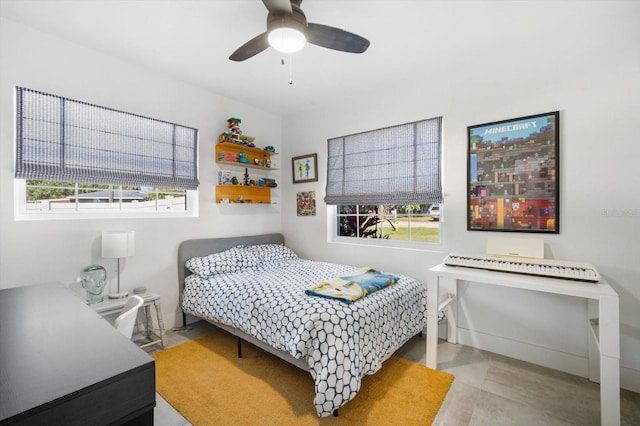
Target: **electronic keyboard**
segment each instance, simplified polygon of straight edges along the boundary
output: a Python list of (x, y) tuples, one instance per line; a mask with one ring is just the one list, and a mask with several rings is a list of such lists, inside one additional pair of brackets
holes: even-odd
[(503, 272), (523, 274), (590, 282), (594, 283), (600, 281), (600, 275), (592, 264), (585, 263), (559, 260), (486, 255), (464, 255), (455, 253), (451, 253), (444, 260), (445, 265), (489, 270)]

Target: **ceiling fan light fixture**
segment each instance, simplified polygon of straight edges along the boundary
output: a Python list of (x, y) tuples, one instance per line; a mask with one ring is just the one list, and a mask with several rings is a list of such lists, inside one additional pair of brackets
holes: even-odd
[(269, 45), (279, 52), (286, 53), (294, 53), (299, 51), (306, 45), (306, 37), (301, 31), (287, 27), (280, 27), (269, 31), (268, 38)]
[(234, 51), (229, 59), (233, 61), (243, 61), (271, 47), (280, 52), (287, 54), (300, 51), (307, 43), (326, 48), (349, 53), (362, 53), (366, 51), (370, 44), (368, 40), (360, 36), (335, 27), (314, 23), (308, 23), (305, 15), (300, 6), (303, 0), (261, 0), (268, 11), (266, 31), (253, 38)]

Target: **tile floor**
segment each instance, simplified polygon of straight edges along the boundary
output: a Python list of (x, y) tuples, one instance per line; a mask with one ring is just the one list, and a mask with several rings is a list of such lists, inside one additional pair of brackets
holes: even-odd
[[(440, 341), (438, 354), (439, 368), (454, 374), (455, 379), (433, 425), (453, 426), (464, 425), (516, 425), (520, 426), (539, 425), (600, 425), (599, 386), (587, 379), (462, 345), (455, 345)], [(621, 390), (621, 425), (640, 425), (640, 394)], [(158, 394), (155, 409), (155, 424), (159, 426), (181, 426), (190, 424)], [(171, 330), (167, 332), (169, 346), (177, 345), (211, 331), (214, 327), (205, 322), (198, 322), (181, 331)], [(425, 363), (425, 337), (416, 337), (397, 353), (401, 356), (419, 363)]]

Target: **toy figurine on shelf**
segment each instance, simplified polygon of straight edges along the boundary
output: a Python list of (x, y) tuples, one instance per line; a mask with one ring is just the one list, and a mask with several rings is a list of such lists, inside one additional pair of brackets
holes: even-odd
[(242, 136), (241, 137), (241, 143), (246, 146), (251, 147), (255, 147), (254, 140), (256, 139), (253, 137), (244, 135)]
[(240, 128), (241, 119), (233, 117), (227, 119), (227, 126), (229, 130), (230, 136), (232, 142), (241, 143), (241, 138), (242, 132)]
[(246, 156), (244, 151), (240, 151), (238, 154), (238, 162), (245, 164), (247, 164), (250, 162), (248, 158)]
[(245, 168), (244, 178), (244, 182), (243, 182), (245, 186), (248, 186), (250, 181), (249, 178), (248, 170), (249, 169)]
[(230, 117), (227, 121), (227, 125), (228, 131), (224, 132), (219, 135), (218, 141), (222, 143), (223, 142), (230, 142), (250, 147), (256, 147), (254, 142), (255, 138), (251, 136), (243, 135), (240, 127), (241, 119), (234, 117)]

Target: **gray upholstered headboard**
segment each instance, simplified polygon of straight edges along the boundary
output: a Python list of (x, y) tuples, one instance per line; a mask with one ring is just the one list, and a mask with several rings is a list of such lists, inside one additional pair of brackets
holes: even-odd
[[(284, 235), (277, 233), (259, 235), (221, 238), (210, 238), (186, 240), (179, 245), (177, 261), (179, 285), (179, 308), (182, 304), (182, 294), (184, 286), (184, 279), (192, 273), (184, 267), (185, 261), (193, 257), (206, 256), (213, 253), (221, 252), (241, 244), (246, 246), (250, 245), (267, 244), (284, 244)], [(185, 313), (183, 315), (183, 325), (186, 325)]]

